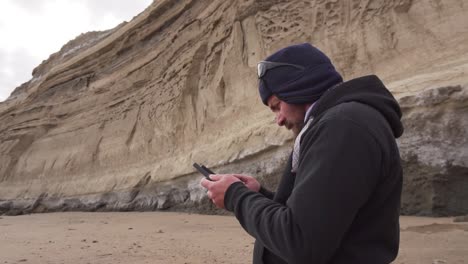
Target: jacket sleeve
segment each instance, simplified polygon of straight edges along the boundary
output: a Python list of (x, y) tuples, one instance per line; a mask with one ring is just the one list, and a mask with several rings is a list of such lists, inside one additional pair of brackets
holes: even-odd
[(233, 211), (243, 228), (273, 253), (289, 263), (325, 263), (329, 261), (339, 246), (341, 241), (359, 209), (364, 204), (374, 188), (380, 171), (381, 151), (375, 139), (369, 132), (352, 121), (344, 118), (336, 118), (320, 121), (306, 132), (301, 143), (301, 153), (299, 166), (294, 188), (285, 206), (268, 199), (261, 194), (248, 190), (242, 183), (235, 183), (229, 187), (225, 197), (225, 203), (226, 209)]
[(260, 187), (259, 193), (263, 194), (263, 195), (269, 199), (273, 199), (273, 198), (275, 194), (275, 193), (267, 189), (262, 186), (261, 185), (261, 189)]

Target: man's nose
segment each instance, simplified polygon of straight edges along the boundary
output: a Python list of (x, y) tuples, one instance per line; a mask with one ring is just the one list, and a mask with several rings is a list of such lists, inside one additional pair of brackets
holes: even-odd
[(282, 114), (277, 114), (276, 117), (276, 122), (278, 126), (283, 126), (285, 124), (285, 120), (284, 116), (280, 115)]

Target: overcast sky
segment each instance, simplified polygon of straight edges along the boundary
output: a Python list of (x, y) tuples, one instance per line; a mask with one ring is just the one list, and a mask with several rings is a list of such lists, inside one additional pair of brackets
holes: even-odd
[(32, 70), (53, 53), (59, 51), (62, 46), (82, 33), (113, 28), (123, 21), (129, 21), (151, 4), (152, 0), (1, 0), (0, 7), (0, 101), (4, 101), (16, 87), (32, 78)]

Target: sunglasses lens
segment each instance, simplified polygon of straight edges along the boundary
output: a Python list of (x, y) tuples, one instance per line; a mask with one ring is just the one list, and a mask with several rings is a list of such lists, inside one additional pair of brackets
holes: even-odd
[(263, 77), (264, 73), (264, 68), (262, 63), (258, 63), (257, 65), (258, 77), (259, 78)]
[(283, 66), (286, 66), (293, 67), (300, 70), (304, 70), (304, 67), (299, 65), (292, 64), (286, 63), (272, 62), (266, 61), (262, 61), (257, 64), (258, 78), (262, 78), (266, 73), (268, 70)]

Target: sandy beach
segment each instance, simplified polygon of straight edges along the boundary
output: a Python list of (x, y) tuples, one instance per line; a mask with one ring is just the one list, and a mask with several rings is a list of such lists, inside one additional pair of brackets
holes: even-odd
[[(94, 213), (68, 212), (70, 213), (54, 213), (17, 216), (0, 216), (0, 264), (25, 263), (58, 263), (83, 264), (130, 263), (140, 264), (147, 263), (172, 263), (176, 264), (215, 263), (251, 263), (253, 240), (239, 225), (233, 216), (217, 216), (164, 212)], [(468, 223), (456, 223), (450, 218), (401, 217), (401, 239), (400, 254), (394, 263), (441, 264), (468, 263)]]

